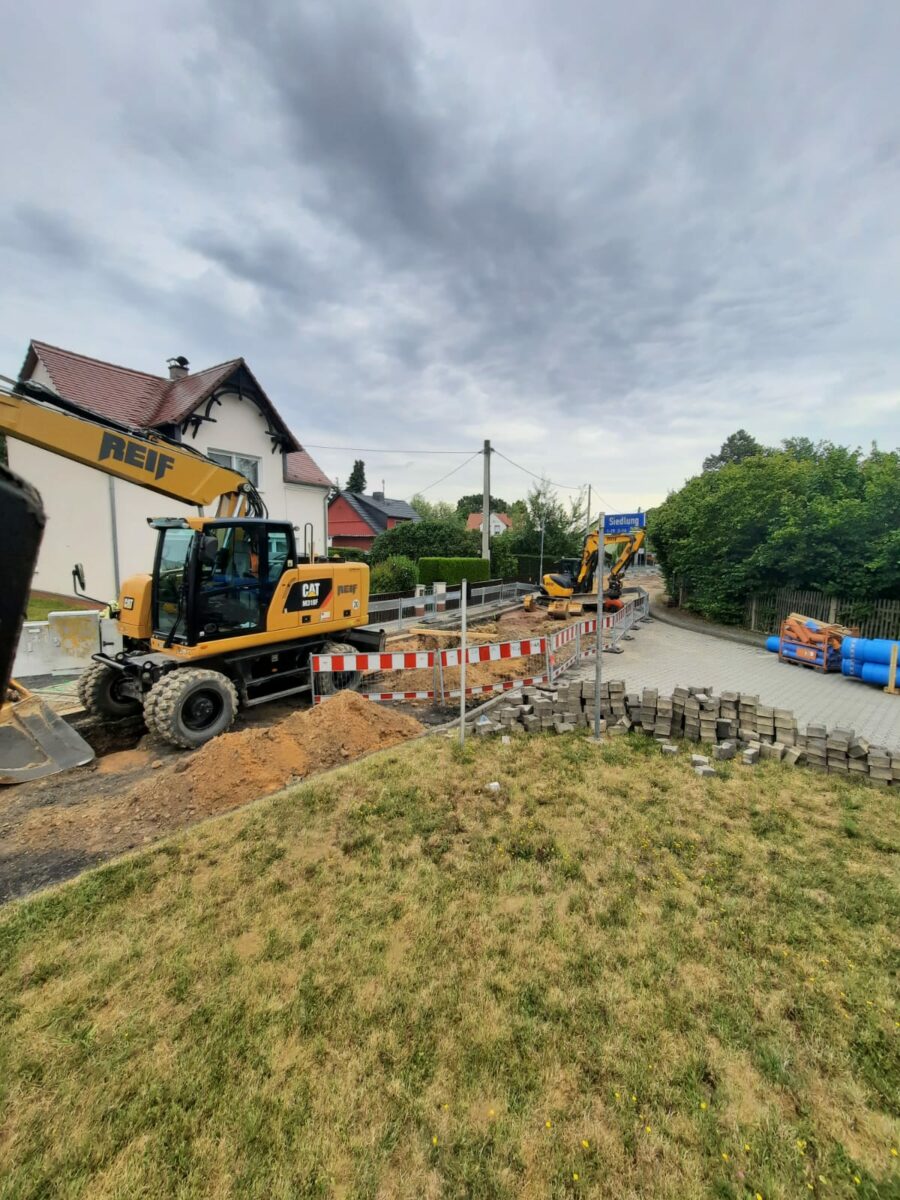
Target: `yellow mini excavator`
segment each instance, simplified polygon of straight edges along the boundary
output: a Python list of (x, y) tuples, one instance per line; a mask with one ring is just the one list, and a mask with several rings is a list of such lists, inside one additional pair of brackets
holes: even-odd
[[(79, 695), (88, 712), (118, 718), (142, 712), (148, 728), (162, 739), (185, 748), (197, 747), (230, 727), (240, 707), (310, 691), (309, 655), (377, 650), (383, 647), (384, 632), (368, 628), (369, 569), (366, 565), (317, 559), (311, 549), (299, 556), (291, 522), (269, 519), (261, 496), (246, 477), (161, 434), (103, 419), (40, 385), (21, 382), (0, 393), (0, 432), (198, 508), (216, 503), (216, 515), (147, 519), (158, 535), (153, 573), (133, 576), (123, 582), (117, 608), (124, 649), (115, 656), (99, 652), (79, 682)], [(327, 675), (329, 690), (357, 686), (359, 674)]]
[[(602, 577), (602, 571), (598, 570), (598, 533), (593, 529), (585, 538), (580, 561), (563, 562), (561, 572), (544, 575), (537, 598), (526, 598), (526, 607), (533, 607), (535, 603), (547, 607), (549, 616), (560, 619), (578, 615), (584, 610), (596, 610), (598, 606), (598, 584)], [(636, 529), (628, 533), (605, 534), (603, 548), (616, 546), (620, 548), (619, 554), (609, 571), (606, 587), (603, 592), (602, 603), (604, 611), (614, 611), (622, 606), (621, 593), (625, 575), (644, 542), (644, 530)]]

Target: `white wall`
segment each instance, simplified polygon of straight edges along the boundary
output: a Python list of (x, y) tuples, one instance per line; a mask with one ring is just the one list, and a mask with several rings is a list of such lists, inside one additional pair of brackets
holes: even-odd
[[(165, 498), (121, 480), (10, 438), (8, 444), (10, 467), (34, 485), (41, 494), (48, 519), (34, 579), (34, 588), (72, 594), (71, 568), (76, 561), (84, 563), (87, 593), (102, 600), (115, 598), (110, 488), (114, 489), (120, 581), (135, 573), (152, 571), (156, 534), (147, 525), (147, 517), (196, 515), (196, 509)], [(281, 451), (273, 453), (264, 418), (250, 401), (231, 394), (210, 410), (217, 423), (204, 422), (194, 439), (189, 428), (183, 443), (205, 453), (211, 449), (259, 457), (259, 489), (273, 519), (287, 519), (299, 527), (297, 541), (302, 549), (304, 523), (313, 522), (316, 550), (322, 552), (325, 544), (324, 489), (284, 483)], [(34, 375), (35, 381), (53, 385), (40, 364)]]

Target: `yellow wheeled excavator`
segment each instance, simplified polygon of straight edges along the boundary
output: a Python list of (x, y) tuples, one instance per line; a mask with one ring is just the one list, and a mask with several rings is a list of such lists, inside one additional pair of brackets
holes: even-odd
[[(310, 691), (310, 654), (376, 651), (383, 648), (384, 632), (368, 628), (369, 569), (366, 565), (316, 558), (312, 550), (298, 556), (293, 524), (269, 518), (261, 496), (248, 478), (157, 432), (119, 424), (88, 411), (41, 385), (22, 382), (0, 392), (0, 432), (198, 508), (216, 503), (216, 515), (147, 519), (158, 535), (153, 571), (124, 580), (115, 612), (121, 628), (124, 649), (116, 655), (97, 653), (79, 683), (79, 694), (87, 711), (117, 719), (142, 712), (148, 728), (162, 739), (186, 749), (199, 746), (231, 727), (239, 707)], [(331, 690), (356, 686), (358, 673), (326, 676)]]
[[(599, 560), (598, 548), (599, 540), (597, 531), (593, 530), (585, 537), (580, 561), (573, 561), (558, 572), (544, 575), (538, 596), (526, 598), (526, 607), (532, 608), (536, 605), (546, 606), (550, 616), (560, 619), (579, 614), (584, 610), (596, 610), (598, 606), (598, 586), (603, 571), (598, 570)], [(620, 553), (610, 568), (602, 599), (603, 611), (614, 611), (622, 606), (621, 593), (626, 573), (644, 542), (644, 531), (638, 528), (629, 533), (604, 534), (604, 553), (607, 547), (620, 547)]]

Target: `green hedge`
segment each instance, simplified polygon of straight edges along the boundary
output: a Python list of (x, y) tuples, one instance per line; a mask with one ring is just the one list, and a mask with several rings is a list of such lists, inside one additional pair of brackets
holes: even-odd
[(349, 562), (369, 563), (369, 555), (365, 552), (354, 548), (334, 547), (330, 547), (328, 553), (328, 559), (338, 559)]
[(470, 583), (490, 579), (490, 561), (482, 558), (462, 557), (422, 557), (418, 562), (419, 583), (430, 585), (437, 581), (453, 585), (459, 584), (464, 578)]
[(377, 564), (371, 569), (370, 584), (370, 594), (375, 594), (411, 591), (417, 583), (417, 573), (416, 564), (411, 560), (403, 556), (392, 556), (383, 562)]

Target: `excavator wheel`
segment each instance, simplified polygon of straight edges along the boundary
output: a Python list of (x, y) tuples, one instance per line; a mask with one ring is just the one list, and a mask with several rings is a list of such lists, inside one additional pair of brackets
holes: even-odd
[(144, 701), (144, 718), (149, 731), (168, 743), (187, 749), (194, 749), (229, 729), (233, 723), (238, 710), (238, 696), (234, 684), (223, 673), (207, 669), (181, 668), (166, 674), (151, 689)]
[(121, 672), (101, 662), (94, 662), (81, 676), (78, 682), (78, 695), (86, 711), (92, 714), (119, 719), (137, 714), (141, 711), (141, 702), (120, 692), (123, 679)]
[[(363, 673), (348, 671), (342, 672), (324, 673), (317, 677), (316, 687), (320, 695), (331, 695), (342, 690), (358, 690)], [(324, 645), (320, 653), (330, 655), (355, 655), (360, 652), (353, 646), (348, 644), (328, 641)]]

